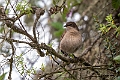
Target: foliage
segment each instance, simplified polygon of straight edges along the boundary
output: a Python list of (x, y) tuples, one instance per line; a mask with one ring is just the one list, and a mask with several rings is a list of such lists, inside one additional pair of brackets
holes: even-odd
[[(20, 77), (27, 79), (31, 78), (32, 79), (36, 77), (37, 75), (37, 78), (33, 80), (42, 79), (51, 80), (74, 80), (78, 79), (89, 80), (98, 80), (109, 79), (114, 80), (113, 77), (119, 80), (119, 76), (120, 69), (119, 65), (120, 59), (119, 40), (116, 38), (119, 38), (120, 34), (120, 25), (116, 25), (115, 20), (112, 13), (108, 15), (108, 13), (110, 13), (105, 10), (111, 10), (111, 5), (117, 10), (118, 9), (120, 5), (120, 1), (118, 0), (112, 0), (112, 5), (111, 1), (101, 0), (103, 1), (89, 0), (52, 0), (53, 2), (51, 4), (47, 5), (46, 0), (39, 0), (39, 2), (43, 4), (36, 7), (28, 3), (33, 0), (24, 0), (19, 2), (19, 0), (14, 1), (16, 2), (12, 1), (8, 2), (7, 4), (8, 5), (3, 8), (3, 12), (2, 13), (2, 8), (0, 6), (0, 18), (1, 22), (6, 25), (1, 25), (0, 30), (0, 35), (1, 43), (0, 48), (1, 48), (5, 47), (2, 45), (11, 45), (11, 47), (4, 48), (9, 50), (10, 55), (5, 56), (7, 55), (2, 54), (3, 52), (0, 53), (0, 57), (2, 55), (5, 59), (1, 61), (8, 62), (3, 65), (7, 64), (9, 69), (10, 69), (8, 75), (9, 73), (8, 79), (10, 78), (12, 74), (10, 73), (14, 71), (15, 67), (19, 73), (20, 73)], [(63, 23), (69, 21), (68, 17), (69, 18), (73, 20), (75, 13), (79, 13), (81, 16), (80, 21), (76, 22), (79, 27), (81, 24), (81, 30), (83, 30), (83, 35), (84, 33), (83, 40), (85, 37), (85, 41), (83, 43), (83, 51), (81, 50), (82, 57), (75, 58), (74, 55), (70, 54), (68, 58), (68, 55), (67, 57), (62, 54), (60, 54), (53, 48), (55, 44), (53, 43), (57, 43), (57, 47), (58, 46), (58, 42), (60, 37), (64, 30), (63, 25)], [(93, 20), (92, 19), (92, 14), (93, 14), (97, 12), (98, 13), (96, 17), (101, 16), (97, 19), (101, 19), (101, 24), (98, 20), (99, 24), (99, 31), (100, 31), (102, 35), (100, 37), (97, 32), (97, 31), (92, 29), (95, 25)], [(27, 15), (31, 14), (31, 10), (33, 15), (30, 15), (34, 18), (26, 19), (28, 18), (25, 19), (30, 23), (32, 27), (26, 26), (26, 25), (23, 21), (25, 17), (22, 15)], [(38, 55), (42, 53), (47, 55), (43, 56), (45, 57), (47, 62), (45, 66), (40, 60), (42, 56)], [(41, 62), (43, 64), (40, 66), (38, 65), (39, 68), (37, 70), (33, 65), (37, 62)], [(36, 55), (37, 52), (38, 59), (32, 56), (32, 61), (30, 57), (29, 52)], [(42, 10), (46, 11), (44, 16), (40, 15), (40, 14)], [(2, 80), (6, 75), (6, 73), (0, 76), (0, 80)], [(15, 14), (11, 15), (10, 14), (11, 9), (13, 10)], [(88, 20), (84, 20), (84, 16), (88, 16)], [(29, 21), (30, 19), (34, 19), (33, 24)], [(94, 34), (97, 36), (93, 36), (95, 35), (90, 33), (94, 32), (98, 34)], [(47, 30), (50, 26), (52, 26), (49, 31)], [(29, 64), (26, 64), (26, 59), (29, 59), (27, 60)], [(53, 36), (50, 36), (47, 34), (54, 35), (54, 39)], [(5, 42), (9, 42), (6, 44), (1, 44)], [(25, 44), (23, 45), (19, 47), (19, 44)], [(118, 19), (120, 15), (120, 13), (119, 12), (118, 15)], [(103, 18), (106, 16), (105, 20), (105, 23)], [(20, 49), (22, 48), (26, 48), (24, 50)], [(52, 43), (53, 42), (55, 38), (56, 41)], [(105, 4), (110, 4), (108, 5), (103, 5)], [(42, 17), (37, 17), (37, 16), (41, 16)], [(100, 2), (104, 2), (104, 4), (102, 3)], [(13, 65), (16, 67), (11, 66)], [(44, 23), (45, 20), (45, 25)], [(27, 44), (27, 49), (26, 47)]]
[(115, 23), (114, 22), (113, 17), (112, 19), (112, 14), (109, 15), (105, 17), (107, 18), (105, 18), (107, 22), (106, 24), (100, 24), (100, 28), (98, 29), (103, 33), (101, 34), (105, 34), (112, 29), (116, 29), (115, 30), (114, 34), (117, 33), (116, 36), (117, 37), (120, 33), (120, 26), (117, 27)]
[(114, 57), (113, 61), (114, 60), (118, 63), (120, 63), (120, 55), (119, 55), (115, 57)]
[[(99, 29), (102, 35), (105, 42), (105, 45), (104, 46), (106, 50), (106, 56), (108, 57), (109, 61), (110, 62), (113, 64), (109, 64), (113, 66), (111, 67), (110, 65), (110, 68), (113, 68), (114, 66), (114, 71), (115, 69), (116, 73), (119, 73), (120, 71), (120, 67), (116, 66), (113, 65), (119, 65), (120, 63), (120, 54), (119, 56), (120, 51), (118, 47), (120, 45), (119, 41), (120, 40), (116, 38), (120, 37), (120, 25), (117, 26), (114, 21), (112, 14), (108, 14), (110, 15), (106, 16), (105, 21), (106, 19), (106, 23), (102, 24), (100, 24), (100, 28)], [(115, 80), (119, 80), (119, 76), (117, 77), (116, 78)]]
[(120, 80), (120, 76), (119, 76), (114, 79), (115, 80)]
[(24, 59), (22, 54), (18, 55), (20, 56), (16, 56), (16, 62), (15, 60), (16, 64), (16, 67), (20, 74), (23, 75), (25, 72), (25, 66)]
[(52, 24), (51, 22), (51, 26), (56, 29), (55, 30), (54, 34), (56, 37), (60, 37), (64, 30), (63, 27), (62, 23), (58, 22), (54, 22)]
[(112, 6), (116, 9), (118, 9), (120, 6), (120, 0), (112, 0)]
[(44, 73), (45, 69), (45, 66), (42, 62), (41, 69)]
[(0, 80), (4, 80), (5, 76), (7, 73), (2, 73), (4, 74), (0, 75)]
[(4, 27), (2, 25), (0, 28), (0, 32), (1, 34), (4, 30)]
[(115, 26), (112, 16), (112, 14), (111, 14), (107, 16), (106, 17), (107, 24), (100, 24), (100, 28), (99, 29), (102, 33), (103, 34), (107, 33), (111, 28), (116, 28), (116, 24)]
[(15, 64), (16, 68), (21, 75), (28, 74), (30, 76), (32, 74), (36, 74), (36, 72), (35, 68), (31, 67), (33, 68), (29, 69), (28, 70), (27, 66), (24, 61), (23, 54), (18, 55), (20, 56), (16, 56), (15, 61), (16, 59)]
[(70, 16), (68, 15), (71, 14), (72, 14), (73, 8), (75, 6), (81, 3), (83, 1), (81, 0), (71, 0), (73, 1), (69, 0), (66, 0), (66, 2), (67, 6), (65, 7), (64, 8), (62, 13), (62, 17), (63, 21), (66, 21), (66, 17)]
[(31, 14), (32, 9), (30, 4), (26, 2), (28, 1), (24, 0), (20, 2), (19, 2), (16, 7), (16, 10), (20, 12), (20, 14), (24, 14), (23, 13), (27, 14)]

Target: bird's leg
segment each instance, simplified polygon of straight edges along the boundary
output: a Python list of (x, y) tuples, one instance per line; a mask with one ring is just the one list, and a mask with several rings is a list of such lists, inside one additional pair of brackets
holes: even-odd
[(62, 53), (66, 56), (67, 56), (69, 55), (65, 52), (61, 50)]

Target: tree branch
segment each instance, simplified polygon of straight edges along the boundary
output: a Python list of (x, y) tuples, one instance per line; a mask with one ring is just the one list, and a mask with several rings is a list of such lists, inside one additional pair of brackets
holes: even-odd
[(12, 72), (13, 64), (12, 66), (13, 62), (13, 58), (15, 51), (13, 43), (11, 41), (7, 41), (11, 44), (12, 50), (12, 55), (10, 59), (9, 58), (10, 65), (10, 69), (8, 79), (11, 80), (12, 80), (11, 76)]
[[(105, 69), (107, 68), (102, 68), (100, 67), (105, 67), (105, 65), (101, 65), (103, 66), (94, 66), (90, 67), (92, 66), (87, 66), (81, 67), (70, 69), (66, 69), (67, 71), (71, 71), (83, 69), (83, 70), (87, 69), (91, 69), (93, 67), (95, 69)], [(40, 79), (48, 75), (52, 75), (58, 73), (62, 73), (64, 71), (61, 70), (57, 70), (59, 71), (56, 71), (48, 73), (42, 74), (43, 75), (39, 76), (39, 80)], [(106, 73), (106, 75), (107, 75), (107, 74)]]
[(33, 27), (33, 32), (34, 38), (36, 41), (37, 43), (36, 31), (36, 26), (39, 19), (41, 15), (43, 15), (45, 11), (41, 8), (36, 8), (35, 13), (36, 13), (36, 17)]
[[(70, 59), (72, 58), (67, 58), (57, 53), (53, 48), (48, 46), (44, 43), (41, 43), (40, 46), (40, 48), (48, 51), (48, 53), (49, 53), (57, 57), (63, 61), (66, 62), (71, 63), (75, 63), (80, 62), (86, 66), (91, 66), (92, 68), (92, 65), (86, 61), (85, 60), (85, 59), (81, 57)], [(102, 75), (100, 73), (93, 68), (90, 69), (99, 75)], [(92, 48), (91, 46), (90, 50)]]
[(5, 20), (5, 24), (8, 25), (6, 26), (12, 29), (14, 31), (21, 34), (25, 35), (29, 38), (34, 42), (35, 40), (32, 36), (22, 29), (19, 28), (10, 21), (8, 19), (6, 22)]

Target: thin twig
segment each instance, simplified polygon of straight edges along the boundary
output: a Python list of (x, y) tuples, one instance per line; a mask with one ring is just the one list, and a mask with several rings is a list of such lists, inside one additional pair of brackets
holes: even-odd
[(19, 21), (24, 31), (27, 32), (22, 23), (20, 20), (20, 16), (19, 18), (16, 12), (11, 3), (10, 1), (10, 4), (14, 12), (17, 17), (17, 18)]
[(12, 72), (13, 64), (12, 66), (13, 62), (13, 58), (15, 51), (14, 46), (12, 42), (8, 42), (11, 44), (12, 50), (12, 55), (10, 59), (9, 58), (10, 65), (10, 69), (8, 79), (11, 80), (12, 80), (11, 76)]
[(68, 73), (68, 75), (69, 73), (71, 77), (75, 80), (77, 80), (76, 77), (71, 74), (65, 67), (60, 64), (51, 56), (54, 61), (63, 69), (64, 69), (64, 71)]
[(36, 8), (35, 13), (36, 13), (36, 17), (33, 27), (33, 32), (34, 38), (36, 41), (37, 43), (36, 31), (36, 27), (39, 19), (41, 15), (43, 15), (45, 11), (41, 8)]
[[(62, 73), (64, 71), (60, 70), (57, 70), (59, 71), (49, 72), (51, 73), (46, 73), (40, 76), (39, 79), (40, 79), (48, 75), (52, 75), (58, 73)], [(92, 68), (89, 66), (83, 66), (85, 67), (81, 67), (70, 69), (66, 69), (67, 71), (71, 71), (83, 69), (83, 70)], [(99, 66), (91, 66), (95, 69), (107, 69), (105, 68), (100, 68), (103, 67), (106, 65), (101, 66), (103, 65)], [(100, 76), (99, 74), (98, 76)], [(106, 73), (106, 75), (107, 75), (107, 74)]]
[(12, 29), (14, 31), (18, 33), (22, 34), (26, 36), (32, 40), (34, 43), (35, 40), (32, 36), (22, 29), (19, 28), (11, 22), (9, 21), (5, 21), (5, 23), (7, 26), (8, 27)]

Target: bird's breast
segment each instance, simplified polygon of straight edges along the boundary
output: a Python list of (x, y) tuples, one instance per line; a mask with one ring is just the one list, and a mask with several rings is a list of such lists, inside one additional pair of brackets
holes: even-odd
[(80, 47), (81, 43), (82, 43), (81, 36), (79, 32), (67, 32), (64, 36), (60, 43), (60, 47), (61, 49), (62, 50), (67, 53), (74, 53), (77, 48)]

